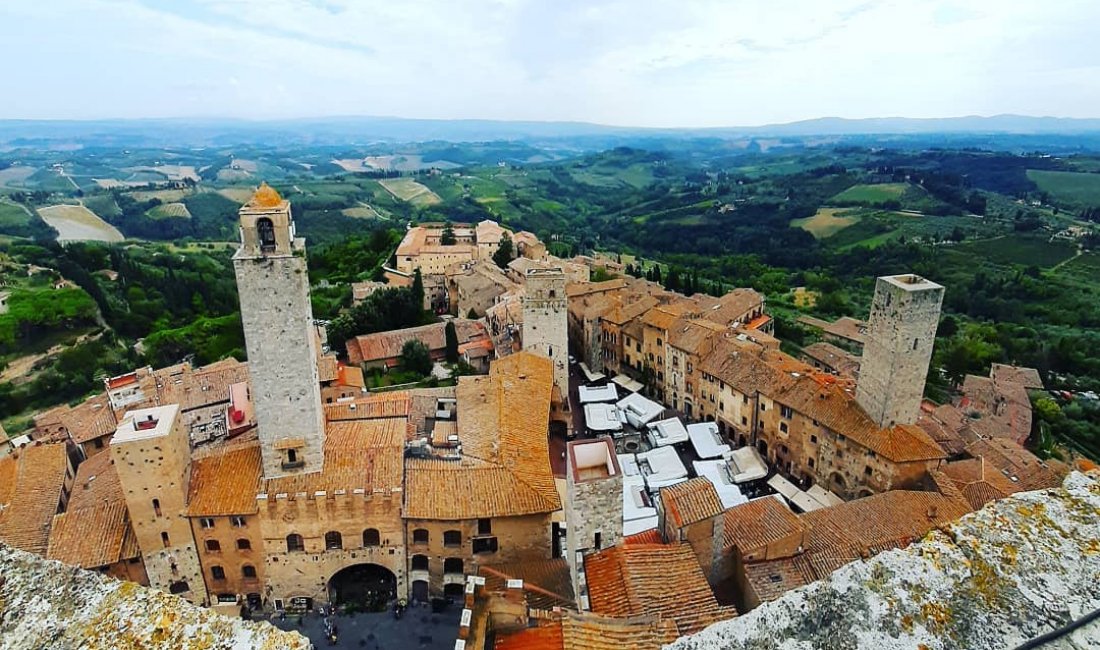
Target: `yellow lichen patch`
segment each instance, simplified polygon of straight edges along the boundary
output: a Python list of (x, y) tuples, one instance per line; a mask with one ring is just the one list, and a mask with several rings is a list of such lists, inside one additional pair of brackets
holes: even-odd
[(1002, 559), (1006, 565), (1013, 566), (1017, 565), (1016, 564), (1018, 550), (1014, 546), (1007, 544), (1002, 548)]
[(248, 203), (248, 207), (258, 207), (262, 208), (271, 207), (278, 207), (282, 202), (282, 198), (276, 190), (263, 181)]
[(921, 614), (926, 623), (926, 627), (935, 634), (939, 634), (943, 632), (951, 622), (952, 618), (951, 612), (947, 606), (941, 603), (929, 602), (921, 606)]
[(1087, 542), (1084, 547), (1083, 552), (1087, 555), (1095, 555), (1100, 553), (1100, 540), (1092, 539)]
[(902, 617), (900, 622), (902, 629), (907, 633), (912, 631), (913, 627), (913, 620), (912, 616), (907, 614)]

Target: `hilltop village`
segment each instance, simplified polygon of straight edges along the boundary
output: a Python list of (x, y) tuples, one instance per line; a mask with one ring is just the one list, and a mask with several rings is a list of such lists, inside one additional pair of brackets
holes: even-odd
[[(386, 273), (389, 286), (423, 282), (425, 309), (452, 313), (462, 359), (477, 371), (448, 387), (368, 391), (363, 369), (393, 367), (406, 341), (420, 339), (437, 359), (447, 346), (445, 322), (330, 342), (312, 316), (304, 241), (296, 236), (289, 203), (264, 184), (240, 211), (240, 245), (233, 259), (247, 346), (247, 364), (230, 359), (202, 367), (141, 368), (106, 380), (103, 394), (37, 415), (32, 432), (0, 458), (0, 542), (18, 549), (181, 596), (194, 604), (292, 612), (334, 603), (449, 598), (465, 604), (455, 648), (656, 648), (743, 614), (855, 561), (918, 541), (928, 532), (1016, 492), (1061, 486), (1070, 467), (1037, 458), (1022, 446), (1032, 427), (1027, 389), (1043, 387), (1034, 369), (995, 364), (989, 377), (967, 376), (958, 403), (936, 405), (922, 398), (944, 291), (938, 284), (909, 273), (879, 278), (867, 321), (817, 324), (837, 342), (810, 346), (799, 359), (782, 352), (762, 294), (738, 288), (719, 297), (679, 294), (640, 278), (590, 281), (592, 270), (622, 271), (606, 258), (555, 259), (532, 233), (511, 233), (494, 222), (410, 227)], [(507, 238), (518, 256), (502, 269), (492, 259)], [(356, 285), (359, 300), (385, 285)]]

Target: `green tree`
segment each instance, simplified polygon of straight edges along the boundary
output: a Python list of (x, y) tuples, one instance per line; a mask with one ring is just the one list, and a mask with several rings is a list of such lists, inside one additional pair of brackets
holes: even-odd
[(440, 241), (442, 245), (453, 245), (456, 243), (456, 239), (452, 225), (450, 221), (447, 221), (443, 230)]
[(429, 349), (423, 342), (412, 338), (403, 345), (401, 355), (401, 364), (404, 369), (425, 376), (430, 375), (432, 368), (432, 362)]
[(502, 238), (499, 246), (497, 250), (493, 255), (493, 261), (502, 269), (507, 267), (509, 263), (514, 257), (513, 243), (509, 235), (505, 233)]
[(414, 300), (419, 304), (423, 306), (424, 294), (424, 287), (422, 275), (420, 270), (418, 267), (414, 273), (414, 280), (411, 288)]
[(445, 338), (446, 346), (445, 350), (446, 360), (451, 363), (455, 363), (459, 361), (458, 338), (455, 326), (453, 321), (448, 321), (445, 327)]

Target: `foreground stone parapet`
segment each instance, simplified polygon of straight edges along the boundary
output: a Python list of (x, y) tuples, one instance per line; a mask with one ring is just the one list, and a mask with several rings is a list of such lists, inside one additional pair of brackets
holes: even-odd
[(131, 583), (118, 581), (0, 545), (0, 647), (9, 650), (115, 649), (120, 650), (243, 650), (250, 649), (307, 650), (313, 647), (306, 638), (295, 632), (283, 632), (266, 623), (249, 622), (220, 615), (210, 610), (195, 606), (178, 597)]
[[(959, 648), (1012, 648), (1075, 621), (1100, 608), (1100, 475), (1073, 473), (1061, 488), (1023, 493), (996, 502), (932, 533), (919, 543), (844, 566), (825, 580), (797, 589), (738, 618), (720, 622), (665, 647), (669, 650), (741, 650), (834, 648), (880, 650), (943, 650)], [(1100, 648), (1100, 622), (1095, 621), (1070, 632), (1049, 648)]]

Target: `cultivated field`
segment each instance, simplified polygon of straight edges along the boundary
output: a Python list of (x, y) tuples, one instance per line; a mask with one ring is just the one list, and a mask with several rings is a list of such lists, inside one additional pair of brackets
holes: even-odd
[(994, 239), (969, 242), (958, 245), (955, 250), (972, 253), (976, 257), (981, 257), (998, 264), (1036, 265), (1045, 268), (1049, 268), (1075, 255), (1075, 244), (1063, 241), (1049, 241), (1046, 237), (1021, 235), (1014, 234)]
[(1100, 206), (1100, 174), (1075, 172), (1028, 170), (1027, 175), (1039, 188), (1059, 201), (1082, 206)]
[(246, 187), (230, 187), (217, 190), (217, 193), (234, 202), (243, 204), (250, 200), (254, 193), (254, 189)]
[(52, 227), (59, 232), (57, 239), (59, 242), (92, 240), (93, 241), (120, 242), (125, 238), (118, 230), (82, 205), (57, 205), (38, 208), (39, 215)]
[(365, 159), (334, 159), (330, 162), (337, 165), (346, 171), (351, 172), (364, 172), (374, 170), (375, 168), (366, 163)]
[(862, 217), (858, 212), (850, 209), (836, 208), (819, 208), (817, 212), (811, 217), (791, 220), (791, 226), (801, 228), (809, 232), (817, 239), (825, 239), (850, 226), (859, 222)]
[(153, 218), (191, 218), (191, 215), (187, 207), (183, 203), (176, 202), (172, 203), (168, 203), (157, 206), (148, 211), (148, 215)]
[(26, 179), (35, 173), (36, 169), (33, 167), (19, 165), (0, 170), (0, 187), (9, 186), (20, 187)]
[(1069, 261), (1065, 264), (1057, 269), (1056, 274), (1076, 279), (1086, 283), (1100, 284), (1100, 253), (1085, 253)]
[(411, 203), (418, 206), (438, 204), (442, 202), (441, 198), (425, 186), (410, 178), (379, 179), (378, 183), (397, 199)]
[(386, 219), (382, 215), (377, 212), (374, 208), (366, 204), (361, 204), (360, 206), (342, 209), (342, 213), (346, 216), (355, 218), (374, 219)]
[(177, 202), (181, 200), (190, 193), (188, 190), (174, 189), (163, 189), (165, 190), (142, 191), (136, 191), (131, 193), (132, 197), (139, 201), (147, 201), (155, 198), (159, 200), (163, 203), (170, 203)]
[(851, 203), (874, 205), (893, 200), (900, 200), (910, 185), (906, 183), (886, 183), (884, 184), (869, 184), (855, 185), (832, 197), (831, 201), (838, 204)]

